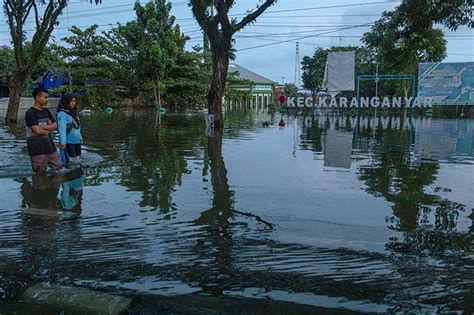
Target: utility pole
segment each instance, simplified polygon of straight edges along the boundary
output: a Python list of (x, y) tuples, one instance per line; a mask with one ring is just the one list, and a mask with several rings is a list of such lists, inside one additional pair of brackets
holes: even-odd
[(299, 42), (296, 42), (296, 49), (295, 68), (295, 76), (294, 81), (295, 85), (299, 88), (301, 85), (301, 74), (300, 57)]

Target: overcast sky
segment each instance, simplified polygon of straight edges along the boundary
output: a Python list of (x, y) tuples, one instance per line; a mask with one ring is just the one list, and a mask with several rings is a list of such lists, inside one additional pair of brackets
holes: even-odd
[[(331, 1), (309, 0), (280, 0), (257, 20), (253, 25), (248, 26), (235, 36), (237, 53), (237, 63), (277, 82), (294, 82), (296, 51), (296, 41), (300, 42), (300, 57), (313, 54), (314, 50), (319, 47), (325, 48), (336, 45), (361, 45), (360, 37), (370, 26), (359, 27), (377, 20), (383, 11), (395, 8), (401, 1), (387, 0), (335, 0)], [(117, 22), (123, 23), (134, 18), (133, 0), (104, 0), (101, 6), (90, 5), (87, 0), (71, 0), (68, 8), (60, 19), (60, 24), (53, 34), (58, 39), (68, 35), (67, 27), (74, 25), (84, 27), (94, 24), (100, 25), (100, 30), (108, 29)], [(448, 43), (448, 56), (446, 61), (474, 61), (474, 32), (464, 27), (455, 32), (445, 31)], [(173, 0), (172, 14), (176, 16), (183, 32), (191, 37), (187, 47), (202, 43), (202, 34), (185, 0)], [(246, 11), (254, 9), (259, 0), (238, 0), (230, 13), (240, 20)], [(0, 20), (0, 45), (8, 44), (10, 39), (4, 15)], [(31, 30), (34, 24), (28, 24), (27, 30)], [(269, 44), (273, 45), (257, 48), (253, 47)]]

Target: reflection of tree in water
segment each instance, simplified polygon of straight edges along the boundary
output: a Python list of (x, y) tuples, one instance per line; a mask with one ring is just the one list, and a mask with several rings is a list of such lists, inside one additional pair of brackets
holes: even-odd
[[(366, 183), (368, 192), (376, 196), (381, 195), (388, 201), (392, 203), (393, 216), (386, 218), (390, 228), (403, 232), (404, 240), (393, 239), (386, 246), (397, 251), (413, 251), (424, 250), (441, 253), (448, 251), (466, 250), (472, 241), (472, 234), (461, 233), (456, 231), (458, 217), (460, 212), (466, 210), (464, 205), (424, 193), (425, 188), (434, 182), (439, 168), (438, 164), (433, 162), (416, 164), (411, 161), (410, 146), (412, 145), (404, 130), (392, 129), (390, 127), (385, 130), (378, 129), (375, 134), (376, 140), (373, 150), (373, 158), (376, 162), (369, 166), (361, 167), (360, 179)], [(430, 223), (430, 218), (434, 214), (434, 222)]]
[[(198, 160), (202, 158), (202, 150), (205, 145), (205, 125), (202, 116), (177, 116), (167, 115), (159, 119), (158, 113), (150, 111), (136, 111), (126, 115), (122, 113), (114, 113), (113, 117), (94, 115), (85, 119), (85, 129), (87, 142), (104, 156), (110, 156), (110, 160), (102, 165), (86, 169), (86, 185), (97, 185), (104, 181), (111, 179), (120, 180), (120, 184), (132, 191), (142, 192), (140, 206), (158, 209), (165, 213), (176, 210), (176, 206), (171, 198), (176, 187), (181, 185), (183, 175), (190, 172), (188, 162), (189, 158)], [(249, 130), (255, 127), (254, 116), (243, 113), (228, 113), (226, 119), (232, 128), (226, 129), (226, 138), (238, 137), (242, 130)]]
[(242, 132), (249, 131), (257, 130), (259, 127), (259, 125), (255, 123), (258, 118), (255, 112), (251, 111), (230, 111), (226, 112), (225, 119), (226, 123), (225, 130), (225, 135), (226, 139), (238, 138), (242, 136)]
[(226, 169), (222, 154), (222, 132), (216, 131), (213, 137), (208, 138), (208, 158), (210, 162), (210, 171), (213, 190), (213, 200), (211, 208), (201, 213), (200, 217), (194, 221), (196, 224), (205, 226), (206, 230), (204, 239), (198, 241), (194, 248), (197, 253), (205, 259), (209, 257), (214, 257), (210, 264), (211, 268), (215, 268), (213, 274), (216, 278), (214, 283), (205, 283), (202, 287), (207, 288), (217, 294), (220, 294), (232, 284), (231, 280), (234, 266), (235, 259), (232, 252), (234, 240), (233, 237), (233, 227), (246, 225), (245, 221), (237, 219), (239, 217), (254, 220), (266, 228), (272, 229), (273, 225), (260, 217), (251, 213), (237, 210), (234, 207), (234, 193), (230, 188), (228, 181)]
[[(183, 174), (189, 173), (187, 158), (193, 157), (192, 153), (197, 154), (196, 149), (203, 146), (204, 124), (198, 116), (175, 119), (171, 115), (157, 125), (155, 116), (160, 114), (148, 111), (134, 114), (129, 117), (121, 116), (116, 117), (108, 124), (103, 133), (99, 132), (105, 127), (101, 121), (93, 121), (93, 127), (88, 129), (95, 131), (95, 136), (91, 134), (90, 143), (103, 154), (109, 154), (113, 157), (108, 166), (101, 166), (87, 170), (88, 179), (93, 184), (99, 184), (101, 180), (109, 179), (108, 173), (114, 172), (113, 178), (120, 180), (120, 184), (132, 191), (142, 192), (140, 207), (148, 206), (166, 213), (177, 208), (172, 199), (172, 195), (176, 186), (181, 184)], [(116, 129), (116, 134), (108, 131)]]
[(300, 148), (304, 150), (311, 150), (314, 152), (319, 153), (323, 151), (322, 142), (322, 136), (325, 132), (325, 128), (321, 128), (319, 125), (319, 119), (313, 115), (308, 119), (304, 118), (303, 117), (302, 132), (300, 136), (301, 139)]

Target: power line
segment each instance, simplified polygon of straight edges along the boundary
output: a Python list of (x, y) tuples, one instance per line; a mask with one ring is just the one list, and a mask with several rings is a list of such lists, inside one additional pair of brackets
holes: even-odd
[(259, 19), (265, 18), (263, 19), (283, 18), (287, 19), (290, 18), (305, 18), (326, 17), (377, 17), (381, 15), (379, 14), (326, 14), (324, 15), (299, 15), (283, 16), (285, 15), (279, 16), (261, 16), (257, 18)]
[(237, 50), (238, 51), (243, 51), (258, 48), (270, 46), (285, 43), (307, 38), (316, 37), (321, 35), (325, 35), (331, 33), (357, 28), (366, 26), (366, 24), (359, 24), (361, 25), (342, 28), (338, 29), (320, 33), (318, 34), (304, 36), (289, 40), (279, 41), (279, 42), (261, 45), (253, 46), (254, 47), (249, 47)]
[[(293, 37), (297, 34), (311, 34), (315, 32), (321, 30), (314, 30), (310, 31), (299, 31), (283, 33), (246, 33), (247, 35), (234, 35), (235, 38), (256, 38), (264, 40), (265, 38), (272, 37)], [(472, 40), (474, 37), (474, 35), (446, 35), (443, 37), (455, 40)], [(345, 38), (362, 38), (363, 34), (359, 35), (340, 35), (318, 36), (321, 37), (332, 38), (336, 37)]]
[[(112, 7), (106, 7), (90, 9), (79, 10), (73, 11), (75, 12), (70, 15), (69, 14), (69, 19), (80, 18), (95, 16), (111, 15), (115, 14), (126, 13), (130, 13), (131, 11), (129, 7), (134, 7), (134, 4), (127, 4), (125, 5), (119, 5)], [(116, 8), (120, 8), (121, 7), (128, 7), (127, 9), (121, 9), (117, 10)], [(88, 12), (94, 12), (87, 15), (83, 15), (82, 13), (86, 13)], [(0, 24), (6, 22), (6, 20), (0, 20)], [(24, 24), (33, 24), (36, 22), (32, 21), (30, 22)], [(182, 2), (178, 5), (182, 5), (186, 4), (186, 2)], [(30, 18), (32, 18), (31, 15)]]
[[(357, 26), (360, 24), (337, 24), (317, 25), (316, 24), (310, 25), (296, 25), (276, 24), (271, 25), (253, 24), (255, 25), (250, 25), (247, 27), (258, 27), (279, 28), (283, 27), (288, 28), (323, 28), (339, 26), (339, 27), (348, 26)], [(363, 27), (369, 27), (373, 26), (373, 23), (368, 23)]]
[[(347, 4), (342, 5), (324, 6), (317, 7), (301, 8), (295, 9), (279, 10), (275, 10), (265, 11), (264, 14), (270, 14), (288, 12), (304, 11), (313, 10), (319, 10), (337, 8), (349, 7), (360, 6), (372, 5), (383, 4), (396, 3), (400, 3), (400, 0), (386, 0), (388, 1), (368, 2), (363, 3)], [(248, 15), (245, 13), (243, 14), (236, 14), (231, 16), (237, 16)]]
[[(348, 7), (361, 6), (381, 4), (395, 3), (401, 0), (390, 0), (388, 1), (384, 1), (361, 3), (340, 5), (326, 6), (304, 8), (292, 9), (273, 11), (265, 11), (264, 14), (270, 14), (288, 12), (304, 11), (311, 10), (320, 10), (327, 9)], [(106, 7), (91, 9), (79, 10), (75, 12), (79, 13), (90, 12), (92, 11), (96, 13), (90, 14), (91, 15), (96, 16), (112, 14), (125, 13), (131, 12), (129, 9), (121, 10), (114, 10), (118, 7), (125, 7), (123, 6), (129, 7), (133, 5), (120, 5), (112, 7)], [(233, 17), (240, 16), (245, 16), (249, 13), (242, 13), (240, 14), (229, 15)], [(186, 2), (178, 2), (173, 5), (186, 5)], [(73, 16), (69, 18), (80, 17), (78, 16)], [(111, 11), (107, 11), (110, 9), (115, 9)], [(103, 10), (105, 12), (99, 12)]]

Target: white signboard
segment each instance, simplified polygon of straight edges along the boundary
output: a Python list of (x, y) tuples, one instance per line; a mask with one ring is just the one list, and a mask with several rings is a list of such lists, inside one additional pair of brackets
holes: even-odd
[(343, 91), (355, 91), (355, 51), (336, 51), (334, 52), (329, 52), (328, 54), (324, 79), (328, 93), (334, 96)]

